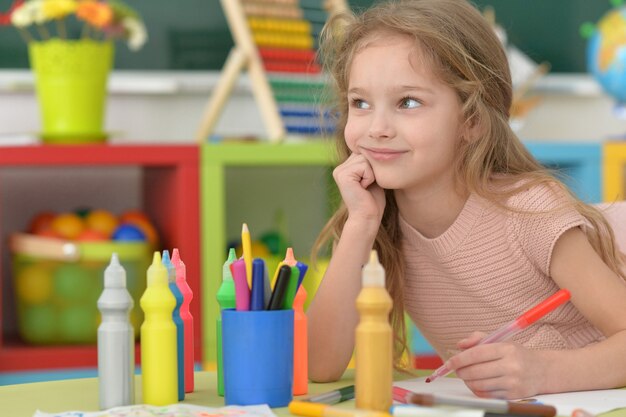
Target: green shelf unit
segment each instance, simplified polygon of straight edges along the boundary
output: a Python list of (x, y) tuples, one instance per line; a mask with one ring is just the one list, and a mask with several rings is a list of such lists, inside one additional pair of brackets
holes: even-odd
[(205, 144), (201, 145), (200, 172), (201, 231), (202, 241), (201, 249), (203, 317), (203, 357), (206, 366), (210, 368), (216, 359), (216, 320), (219, 311), (216, 296), (222, 277), (222, 267), (226, 258), (225, 245), (227, 241), (226, 228), (226, 169), (236, 167), (294, 167), (313, 166), (332, 167), (335, 159), (334, 145), (322, 139), (315, 141), (275, 144), (265, 142)]

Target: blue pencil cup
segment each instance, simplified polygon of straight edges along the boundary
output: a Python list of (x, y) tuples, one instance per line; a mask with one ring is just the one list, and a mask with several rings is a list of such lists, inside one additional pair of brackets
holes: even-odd
[(267, 404), (271, 407), (286, 407), (292, 399), (293, 372), (294, 326), (294, 317), (293, 310), (253, 311), (237, 311), (225, 308), (222, 312), (222, 341), (225, 405), (250, 405)]

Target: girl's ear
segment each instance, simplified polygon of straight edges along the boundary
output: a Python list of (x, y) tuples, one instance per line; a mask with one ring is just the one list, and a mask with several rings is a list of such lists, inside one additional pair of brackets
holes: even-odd
[(466, 119), (466, 120), (462, 127), (462, 139), (468, 143), (472, 143), (480, 137), (483, 132), (483, 127), (481, 123), (477, 114), (475, 114)]

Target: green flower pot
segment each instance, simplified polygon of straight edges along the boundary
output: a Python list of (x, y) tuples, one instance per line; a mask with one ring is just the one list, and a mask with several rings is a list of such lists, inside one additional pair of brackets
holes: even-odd
[(29, 43), (29, 53), (30, 63), (35, 75), (37, 93), (42, 123), (42, 138), (45, 143), (65, 144), (96, 143), (106, 141), (106, 135), (103, 129), (103, 124), (106, 94), (107, 78), (112, 66), (114, 48), (112, 42), (102, 42), (91, 40), (68, 40), (52, 39), (47, 41)]

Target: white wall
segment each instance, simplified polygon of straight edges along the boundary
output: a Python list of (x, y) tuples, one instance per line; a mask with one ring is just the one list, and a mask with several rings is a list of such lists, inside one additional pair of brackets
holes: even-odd
[[(113, 73), (110, 79), (107, 106), (106, 128), (112, 135), (112, 142), (123, 142), (146, 143), (193, 142), (199, 124), (210, 93), (219, 80), (219, 72), (118, 72)], [(519, 133), (523, 139), (542, 140), (602, 140), (626, 133), (626, 121), (618, 118), (612, 113), (613, 100), (601, 92), (599, 87), (589, 76), (582, 74), (569, 75), (553, 74), (543, 78), (531, 93), (542, 96), (541, 104), (530, 112)], [(0, 143), (24, 134), (35, 134), (39, 130), (38, 111), (32, 85), (31, 72), (25, 71), (0, 71)], [(246, 76), (240, 79), (214, 133), (220, 136), (236, 136), (263, 137), (265, 133), (262, 121), (251, 92)]]

